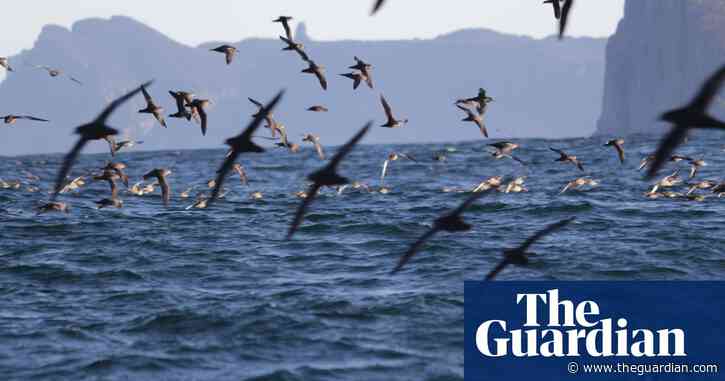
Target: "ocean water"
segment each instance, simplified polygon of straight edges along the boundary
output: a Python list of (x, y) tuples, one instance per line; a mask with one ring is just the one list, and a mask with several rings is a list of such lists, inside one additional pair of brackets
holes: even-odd
[[(711, 197), (700, 203), (683, 199), (649, 200), (642, 195), (652, 186), (637, 169), (640, 159), (656, 148), (657, 139), (633, 136), (626, 141), (627, 163), (621, 166), (612, 147), (602, 147), (604, 139), (521, 140), (517, 156), (530, 163), (525, 167), (511, 160), (494, 160), (486, 151), (484, 141), (448, 145), (359, 146), (340, 168), (340, 173), (378, 189), (380, 169), (389, 151), (411, 153), (419, 162), (392, 162), (386, 183), (390, 194), (324, 190), (293, 241), (283, 239), (299, 200), (293, 194), (305, 188), (305, 175), (322, 165), (308, 145), (298, 155), (279, 150), (241, 157), (251, 182), (244, 188), (234, 175), (228, 181), (229, 195), (206, 210), (184, 210), (194, 199), (181, 199), (178, 194), (192, 185), (202, 192), (224, 157), (224, 150), (167, 152), (122, 152), (116, 160), (126, 163), (133, 183), (155, 166), (171, 168), (172, 205), (165, 209), (158, 194), (139, 197), (123, 193), (124, 209), (96, 211), (94, 201), (108, 196), (108, 184), (90, 181), (79, 193), (61, 196), (72, 206), (72, 213), (36, 215), (33, 209), (46, 199), (63, 155), (30, 156), (0, 159), (0, 177), (5, 180), (25, 179), (24, 170), (39, 176), (40, 192), (0, 189), (0, 369), (4, 379), (141, 380), (463, 380), (463, 281), (483, 278), (499, 259), (503, 249), (517, 245), (547, 224), (575, 215), (576, 222), (530, 249), (538, 254), (527, 268), (506, 268), (498, 280), (712, 280), (725, 278), (725, 199)], [(441, 191), (445, 188), (470, 189), (484, 179), (493, 176), (526, 176), (527, 193), (507, 194), (493, 192), (482, 197), (464, 216), (474, 229), (463, 234), (438, 234), (399, 275), (388, 275), (401, 254), (422, 234), (436, 217), (461, 203), (469, 194)], [(720, 180), (725, 163), (722, 134), (696, 134), (680, 153), (705, 158), (708, 164), (697, 178)], [(557, 195), (565, 183), (582, 175), (573, 165), (557, 163), (550, 146), (564, 149), (583, 160), (587, 174), (602, 182), (594, 190)], [(82, 155), (72, 175), (80, 175), (103, 165), (109, 155)], [(432, 155), (447, 149), (448, 162), (433, 162)], [(264, 193), (261, 201), (249, 198), (256, 191)]]

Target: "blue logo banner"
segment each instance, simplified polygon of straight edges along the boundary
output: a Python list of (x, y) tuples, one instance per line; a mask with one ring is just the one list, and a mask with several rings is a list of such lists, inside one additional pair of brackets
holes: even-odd
[(725, 380), (725, 292), (725, 282), (465, 282), (465, 379), (471, 381), (530, 380)]

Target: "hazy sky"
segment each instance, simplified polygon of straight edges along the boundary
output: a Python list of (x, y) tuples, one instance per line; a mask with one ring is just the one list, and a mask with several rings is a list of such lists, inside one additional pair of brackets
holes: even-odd
[[(69, 27), (76, 20), (89, 17), (109, 17), (113, 15), (126, 15), (137, 19), (183, 43), (194, 45), (213, 40), (225, 40), (236, 41), (246, 37), (274, 37), (280, 34), (280, 26), (269, 21), (280, 14), (293, 15), (296, 20), (306, 22), (310, 36), (315, 39), (367, 39), (422, 38), (432, 37), (462, 28), (487, 28), (503, 32), (541, 37), (552, 34), (555, 29), (552, 8), (539, 0), (390, 0), (376, 17), (367, 17), (373, 0), (267, 0), (259, 1), (243, 0), (165, 1), (143, 0), (22, 0), (5, 7), (3, 13), (3, 31), (0, 35), (0, 56), (11, 56), (26, 48), (31, 48), (43, 25), (54, 23)], [(624, 0), (578, 0), (569, 32), (576, 36), (607, 36), (612, 34), (618, 21), (622, 17)]]

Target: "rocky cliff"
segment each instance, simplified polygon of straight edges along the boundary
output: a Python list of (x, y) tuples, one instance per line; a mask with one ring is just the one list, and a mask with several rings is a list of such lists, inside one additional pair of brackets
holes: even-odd
[[(52, 124), (22, 123), (0, 127), (0, 155), (66, 151), (73, 142), (72, 128), (93, 118), (111, 99), (149, 79), (156, 79), (150, 94), (171, 114), (174, 104), (167, 90), (191, 90), (201, 97), (214, 100), (209, 112), (209, 134), (202, 138), (197, 125), (171, 119), (167, 130), (135, 111), (145, 106), (141, 95), (117, 111), (109, 122), (126, 136), (146, 141), (140, 149), (222, 148), (224, 139), (238, 132), (255, 110), (246, 97), (267, 100), (281, 88), (287, 88), (287, 95), (275, 114), (297, 142), (305, 131), (321, 135), (324, 144), (340, 144), (365, 122), (373, 118), (381, 125), (383, 116), (378, 93), (384, 93), (399, 117), (412, 119), (407, 128), (398, 130), (376, 129), (365, 142), (434, 142), (482, 139), (477, 129), (461, 121), (462, 113), (453, 106), (454, 99), (474, 95), (479, 87), (485, 87), (496, 99), (487, 116), (492, 137), (545, 137), (584, 136), (593, 132), (601, 104), (605, 39), (578, 38), (561, 43), (552, 38), (538, 39), (502, 34), (487, 30), (464, 30), (428, 40), (387, 41), (318, 41), (309, 36), (301, 23), (295, 33), (313, 59), (325, 66), (330, 88), (323, 93), (313, 76), (299, 73), (305, 66), (296, 54), (281, 51), (283, 44), (277, 39), (249, 39), (232, 43), (240, 49), (235, 61), (227, 67), (222, 55), (208, 51), (219, 42), (192, 47), (177, 42), (127, 16), (108, 19), (90, 19), (77, 22), (71, 29), (48, 25), (42, 30), (33, 48), (10, 58), (16, 69), (0, 86), (0, 114), (32, 114), (52, 120)], [(350, 81), (337, 75), (348, 71), (356, 54), (374, 65), (375, 91), (363, 86), (353, 93)], [(29, 66), (41, 64), (60, 68), (83, 82), (83, 87), (63, 78), (50, 78), (45, 72)], [(320, 114), (304, 111), (314, 103), (330, 107), (330, 113)], [(570, 107), (566, 120), (559, 116), (563, 101)], [(101, 142), (89, 145), (90, 152), (107, 149)]]
[[(663, 111), (682, 104), (690, 99), (702, 83), (716, 68), (725, 63), (725, 0), (626, 0), (624, 17), (620, 22), (616, 31), (607, 44), (606, 59), (605, 90), (602, 111), (598, 124), (597, 133), (605, 135), (623, 135), (637, 133), (661, 133), (663, 127), (656, 120)], [(720, 110), (714, 109), (716, 115)]]

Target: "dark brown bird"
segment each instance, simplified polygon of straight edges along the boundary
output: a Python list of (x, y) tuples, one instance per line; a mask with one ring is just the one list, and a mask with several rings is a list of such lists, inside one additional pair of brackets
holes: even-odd
[(231, 64), (233, 60), (235, 55), (238, 51), (236, 47), (228, 45), (223, 45), (216, 48), (209, 50), (216, 52), (225, 54), (226, 64), (229, 65)]
[(563, 39), (571, 9), (574, 3), (574, 0), (564, 0), (564, 4), (561, 12), (561, 16), (559, 20), (559, 35), (558, 37), (560, 40)]
[(356, 56), (355, 55), (354, 59), (357, 63), (354, 65), (349, 67), (350, 69), (354, 69), (359, 71), (363, 78), (371, 89), (374, 87), (371, 74), (372, 66), (371, 64), (367, 63)]
[(289, 26), (289, 21), (293, 20), (293, 17), (287, 16), (280, 16), (276, 19), (272, 21), (276, 23), (281, 23), (285, 31), (285, 34), (288, 40), (293, 40), (293, 37), (290, 25)]
[(560, 158), (555, 160), (557, 162), (567, 162), (571, 163), (575, 165), (582, 171), (584, 171), (584, 169), (582, 163), (578, 160), (576, 156), (569, 155), (564, 152), (564, 151), (550, 147), (550, 150), (554, 151), (560, 155)]
[(153, 82), (148, 82), (138, 88), (117, 99), (107, 106), (95, 120), (76, 129), (76, 134), (80, 134), (80, 138), (71, 150), (65, 157), (61, 168), (56, 179), (53, 195), (51, 201), (54, 201), (63, 186), (63, 182), (69, 173), (78, 156), (85, 145), (92, 140), (100, 140), (112, 135), (116, 135), (118, 131), (106, 125), (107, 120), (112, 113), (121, 105), (140, 92), (143, 86), (148, 86)]
[(109, 146), (110, 152), (113, 158), (117, 152), (125, 148), (130, 148), (138, 144), (143, 144), (143, 141), (125, 140), (117, 143), (115, 139), (111, 134), (103, 138), (106, 140)]
[(328, 84), (323, 72), (324, 68), (323, 66), (317, 65), (313, 60), (308, 60), (309, 67), (303, 70), (302, 69), (302, 73), (313, 74), (316, 76), (323, 90), (327, 90)]
[(353, 80), (353, 89), (356, 90), (359, 86), (362, 81), (366, 79), (365, 78), (361, 73), (353, 72), (354, 73), (339, 74), (342, 76)]
[(479, 114), (473, 112), (467, 108), (457, 104), (456, 107), (465, 112), (466, 112), (467, 116), (466, 118), (462, 119), (462, 121), (472, 122), (476, 124), (479, 128), (481, 132), (484, 136), (488, 138), (488, 134), (487, 130), (483, 121), (483, 117)]
[(529, 264), (529, 256), (535, 256), (535, 253), (527, 253), (526, 251), (535, 243), (544, 237), (566, 226), (576, 218), (570, 218), (548, 226), (544, 229), (536, 233), (517, 248), (504, 251), (503, 255), (504, 257), (502, 261), (486, 276), (485, 281), (492, 281), (506, 266), (511, 265), (523, 266)]
[(118, 196), (118, 189), (115, 181), (118, 177), (116, 174), (110, 171), (104, 171), (103, 175), (94, 177), (95, 180), (104, 180), (108, 182), (110, 186), (111, 190), (111, 198), (105, 198), (101, 200), (96, 202), (99, 210), (107, 207), (111, 207), (122, 208), (123, 204), (122, 200)]
[(483, 192), (475, 192), (456, 209), (436, 219), (433, 224), (432, 228), (419, 238), (399, 260), (398, 263), (391, 273), (394, 274), (398, 272), (415, 256), (425, 243), (437, 233), (443, 231), (452, 233), (470, 231), (471, 225), (465, 222), (462, 217), (463, 212), (467, 209), (480, 197), (485, 193)]
[(372, 15), (376, 14), (384, 4), (385, 2), (385, 0), (376, 0), (372, 9), (371, 14)]
[(298, 53), (303, 60), (307, 62), (311, 60), (309, 58), (304, 50), (304, 46), (302, 43), (298, 43), (294, 41), (290, 38), (286, 38), (281, 36), (278, 37), (288, 45), (281, 50), (288, 51), (294, 51)]
[(174, 99), (176, 103), (177, 108), (177, 112), (168, 116), (171, 118), (183, 118), (187, 119), (187, 121), (191, 120), (192, 116), (191, 112), (188, 111), (187, 108), (193, 101), (193, 94), (188, 92), (180, 91), (169, 91), (169, 93)]
[(393, 112), (391, 107), (383, 95), (381, 95), (381, 102), (385, 112), (387, 118), (387, 122), (380, 127), (392, 128), (396, 128), (401, 127), (408, 123), (408, 119), (398, 120), (393, 116)]
[(240, 135), (227, 140), (226, 144), (230, 146), (230, 151), (222, 165), (217, 172), (216, 184), (208, 203), (214, 202), (219, 195), (223, 184), (229, 171), (232, 170), (238, 156), (242, 153), (250, 152), (257, 153), (265, 152), (263, 148), (255, 144), (251, 139), (255, 132), (261, 124), (266, 115), (270, 115), (274, 108), (281, 99), (285, 91), (280, 91), (272, 101), (268, 105), (263, 107), (257, 115)]
[(165, 128), (167, 128), (166, 122), (165, 122), (163, 114), (164, 109), (155, 104), (152, 98), (144, 86), (141, 87), (144, 98), (147, 104), (146, 108), (142, 109), (137, 112), (144, 113), (153, 115), (158, 122)]
[(669, 111), (663, 114), (660, 119), (673, 125), (670, 131), (661, 142), (659, 148), (655, 154), (655, 158), (649, 169), (647, 176), (649, 178), (654, 177), (665, 162), (675, 150), (683, 141), (691, 128), (716, 129), (725, 129), (725, 122), (720, 121), (707, 114), (707, 110), (719, 92), (725, 78), (725, 64), (710, 77), (705, 82), (694, 99), (687, 105), (681, 108)]
[(199, 115), (201, 122), (201, 131), (203, 136), (205, 136), (207, 131), (207, 119), (208, 121), (206, 109), (211, 102), (210, 100), (198, 99), (194, 99), (190, 105), (192, 111), (192, 115)]
[(603, 146), (613, 146), (616, 150), (621, 164), (624, 164), (625, 160), (625, 154), (624, 149), (623, 147), (625, 143), (624, 139), (613, 139), (615, 140), (610, 140)]
[(12, 115), (8, 115), (1, 117), (0, 117), (4, 122), (6, 124), (13, 124), (18, 120), (27, 120), (43, 122), (49, 122), (49, 120), (38, 118), (33, 116), (21, 115), (14, 115), (10, 114)]
[(307, 111), (316, 112), (327, 112), (330, 110), (326, 107), (321, 105), (316, 105), (308, 108)]
[(339, 164), (350, 152), (367, 133), (372, 123), (368, 123), (348, 142), (341, 148), (325, 167), (309, 175), (307, 179), (313, 183), (306, 192), (307, 196), (302, 202), (296, 213), (287, 235), (288, 240), (292, 238), (302, 222), (307, 209), (314, 200), (319, 191), (323, 186), (327, 186), (331, 187), (348, 184), (350, 181), (346, 178), (338, 175), (336, 171)]
[(169, 206), (171, 192), (169, 184), (166, 178), (172, 173), (170, 170), (162, 168), (158, 168), (149, 172), (143, 176), (143, 180), (148, 180), (152, 178), (156, 178), (162, 190), (162, 197), (165, 206)]

